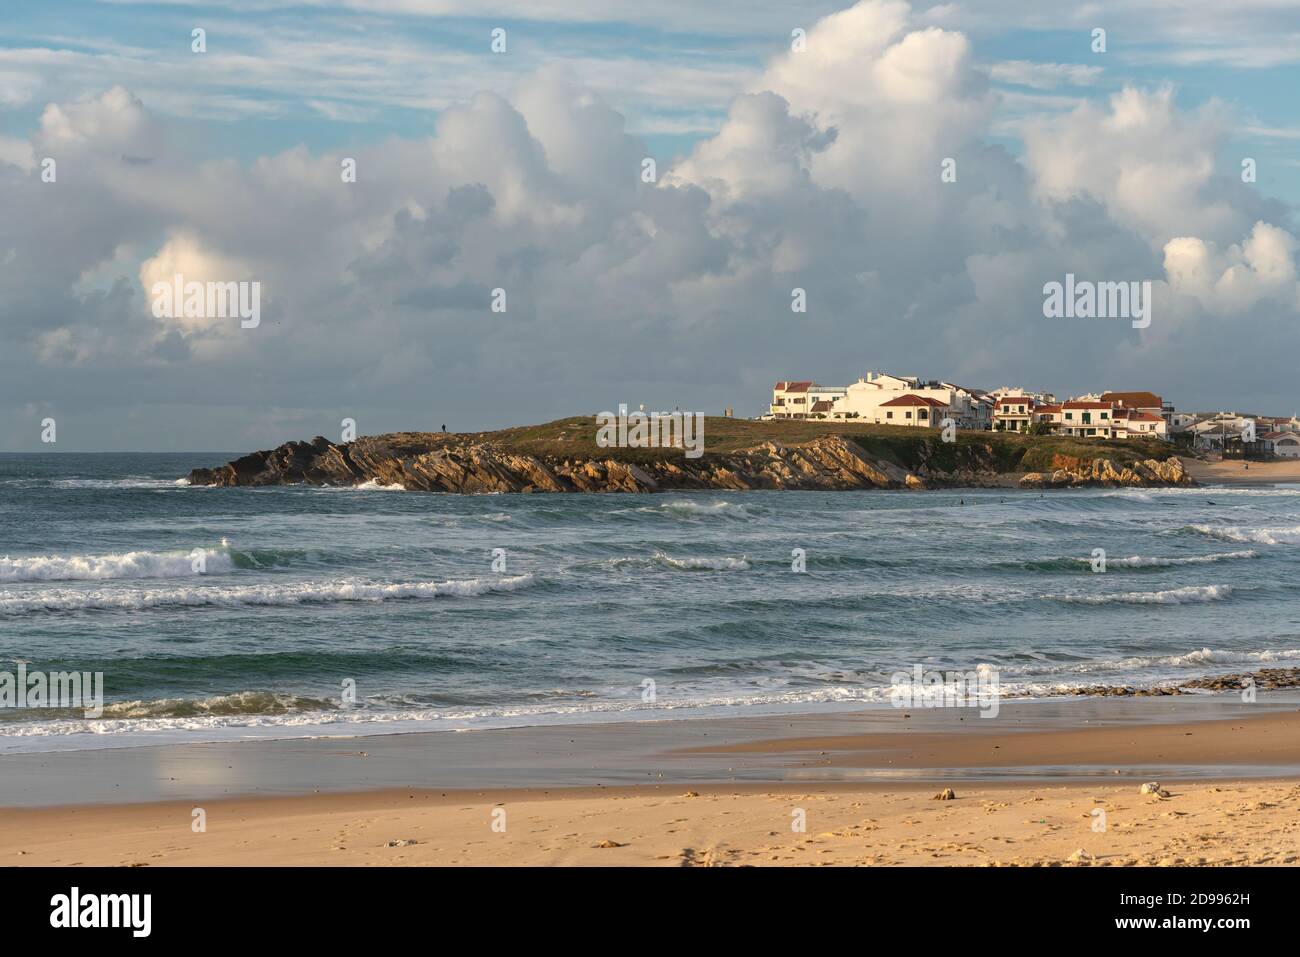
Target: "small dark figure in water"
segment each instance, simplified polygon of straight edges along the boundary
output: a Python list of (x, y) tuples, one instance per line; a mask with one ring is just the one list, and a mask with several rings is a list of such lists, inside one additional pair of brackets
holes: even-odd
[(447, 432), (447, 428), (445, 424), (444, 423), (441, 427), (442, 432), (445, 433)]

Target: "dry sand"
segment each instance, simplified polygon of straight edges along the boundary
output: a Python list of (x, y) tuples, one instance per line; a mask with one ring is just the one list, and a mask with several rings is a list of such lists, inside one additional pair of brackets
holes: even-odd
[[(222, 801), (207, 806), (207, 832), (191, 832), (192, 806), (176, 803), (64, 810), (0, 811), (0, 861), (20, 865), (603, 865), (1069, 865), (1296, 864), (1300, 856), (1300, 782), (1162, 784), (1169, 797), (1141, 795), (1136, 783), (1044, 786), (957, 786), (956, 800), (934, 800), (935, 788), (701, 788), (698, 793), (665, 786), (593, 792), (391, 792)], [(493, 831), (494, 811), (504, 810), (504, 831)], [(800, 810), (807, 830), (794, 830)]]
[(1240, 460), (1208, 461), (1186, 457), (1181, 458), (1186, 469), (1197, 482), (1204, 485), (1265, 485), (1277, 483), (1300, 483), (1300, 460), (1282, 460), (1266, 462), (1250, 462), (1248, 469), (1244, 468), (1244, 463)]
[[(0, 863), (18, 865), (709, 865), (1300, 864), (1300, 713), (1291, 711), (1225, 720), (948, 736), (913, 735), (883, 743), (871, 735), (773, 740), (712, 750), (723, 761), (757, 749), (790, 756), (789, 779), (781, 784), (460, 791), (401, 790), (203, 801), (206, 831), (193, 831), (193, 801), (0, 810)], [(990, 765), (1078, 771), (1073, 778), (1002, 784), (951, 778), (951, 769)], [(1168, 796), (1142, 795), (1132, 767), (1159, 764), (1186, 770), (1160, 782)], [(818, 782), (822, 773), (873, 777), (868, 781)], [(1244, 780), (1245, 769), (1273, 769), (1280, 777)], [(892, 784), (880, 777), (906, 767), (913, 779)], [(933, 799), (945, 786), (956, 789), (955, 800)], [(1097, 775), (1099, 761), (1116, 767)]]

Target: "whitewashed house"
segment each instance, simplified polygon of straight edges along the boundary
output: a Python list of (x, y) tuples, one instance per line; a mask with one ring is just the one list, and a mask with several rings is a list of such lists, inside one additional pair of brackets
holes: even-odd
[(995, 431), (1029, 432), (1033, 423), (1036, 404), (1033, 396), (1021, 393), (1006, 393), (997, 397), (994, 402), (993, 419), (993, 427)]
[(1273, 444), (1273, 454), (1282, 458), (1295, 459), (1300, 457), (1300, 431), (1278, 431), (1268, 432), (1261, 437), (1267, 440), (1271, 440)]

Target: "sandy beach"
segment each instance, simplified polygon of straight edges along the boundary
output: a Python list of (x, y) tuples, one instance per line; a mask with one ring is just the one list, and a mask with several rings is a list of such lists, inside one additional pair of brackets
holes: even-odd
[(1250, 462), (1247, 469), (1241, 460), (1208, 461), (1187, 457), (1181, 457), (1186, 469), (1200, 485), (1268, 485), (1280, 483), (1300, 483), (1300, 460), (1281, 460), (1265, 462)]
[[(1196, 782), (1163, 785), (1169, 797), (1140, 796), (1136, 785), (1091, 784), (958, 788), (956, 800), (934, 801), (931, 787), (753, 789), (654, 787), (593, 792), (393, 792), (217, 802), (207, 807), (207, 832), (191, 832), (191, 804), (0, 812), (0, 854), (8, 865), (174, 866), (283, 865), (335, 866), (418, 865), (522, 866), (565, 865), (635, 866), (820, 865), (1285, 865), (1300, 861), (1300, 782)], [(792, 829), (801, 810), (806, 831)]]
[[(384, 778), (356, 770), (390, 746), (436, 761), (434, 750), (475, 735), (406, 735), (332, 742), (297, 742), (297, 760), (323, 776), (339, 766), (338, 755), (354, 756), (341, 790), (280, 796), (205, 796), (199, 799), (0, 808), (0, 861), (12, 865), (659, 865), (1107, 865), (1294, 864), (1300, 861), (1300, 712), (1283, 697), (1258, 713), (1246, 712), (1223, 697), (1205, 701), (1081, 702), (1027, 705), (996, 730), (952, 712), (892, 716), (860, 733), (845, 733), (861, 716), (782, 720), (793, 733), (773, 735), (770, 723), (746, 735), (735, 730), (746, 722), (674, 721), (645, 726), (660, 756), (662, 783), (633, 786), (431, 788), (375, 787)], [(507, 752), (542, 754), (542, 736), (485, 731), (474, 744), (491, 763)], [(85, 768), (90, 758), (83, 752), (66, 755), (0, 756), (0, 773)], [(547, 742), (591, 743), (593, 756), (627, 743), (626, 730), (572, 727), (551, 732)], [(166, 768), (143, 748), (108, 752), (121, 766)], [(688, 769), (704, 777), (732, 774), (730, 782), (681, 783)], [(1142, 794), (1139, 787), (1157, 774), (1162, 794)], [(228, 747), (221, 755), (260, 750), (257, 743)], [(767, 782), (741, 779), (766, 767)], [(956, 798), (935, 800), (948, 787)]]

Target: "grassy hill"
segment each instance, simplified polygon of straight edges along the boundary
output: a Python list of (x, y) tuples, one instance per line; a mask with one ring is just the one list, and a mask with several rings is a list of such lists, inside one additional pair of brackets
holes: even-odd
[[(942, 443), (939, 429), (854, 423), (799, 420), (761, 421), (721, 417), (706, 417), (704, 432), (705, 456), (728, 453), (766, 443), (797, 444), (832, 435), (844, 436), (870, 455), (912, 471), (924, 464), (947, 472), (960, 467), (986, 467), (993, 462), (999, 472), (1046, 471), (1062, 458), (1087, 461), (1107, 457), (1121, 467), (1146, 458), (1163, 459), (1174, 453), (1171, 445), (1155, 438), (1119, 440), (1025, 435), (1008, 433), (958, 430), (956, 443)], [(683, 455), (680, 450), (652, 448), (644, 449), (599, 448), (595, 443), (596, 429), (594, 414), (496, 431), (445, 437), (449, 440), (492, 442), (514, 450), (541, 456), (596, 458), (609, 458), (626, 462), (649, 462)]]

